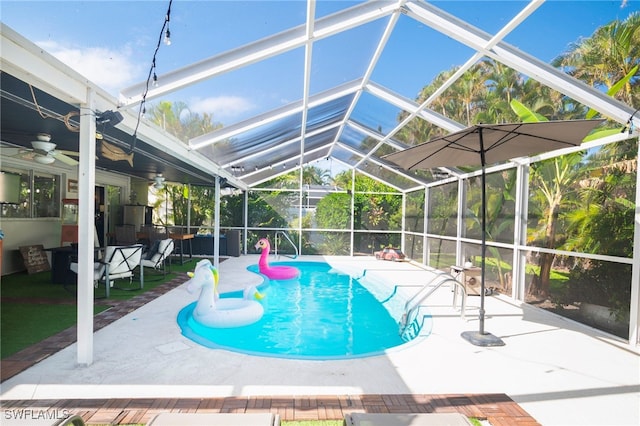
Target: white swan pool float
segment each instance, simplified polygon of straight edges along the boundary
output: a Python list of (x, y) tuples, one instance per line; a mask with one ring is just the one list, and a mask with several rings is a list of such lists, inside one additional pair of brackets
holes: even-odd
[(226, 328), (239, 327), (252, 324), (260, 320), (264, 313), (264, 307), (257, 301), (252, 299), (260, 296), (254, 288), (244, 291), (245, 298), (220, 298), (217, 289), (219, 278), (218, 271), (207, 258), (198, 262), (193, 273), (189, 273), (190, 278), (187, 282), (187, 290), (192, 293), (200, 289), (200, 295), (191, 316), (198, 323), (207, 327), (220, 328)]

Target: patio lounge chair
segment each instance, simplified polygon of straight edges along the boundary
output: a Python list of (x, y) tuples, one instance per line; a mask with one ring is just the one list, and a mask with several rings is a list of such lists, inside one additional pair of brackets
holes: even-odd
[(280, 418), (278, 414), (270, 413), (174, 413), (168, 412), (166, 413), (161, 413), (152, 418), (147, 424), (147, 426), (203, 426), (207, 425), (230, 426), (280, 426)]
[(409, 413), (405, 414), (397, 413), (352, 413), (345, 415), (345, 426), (469, 426), (473, 424), (463, 414), (457, 413)]
[(148, 252), (146, 253), (141, 262), (141, 266), (144, 267), (151, 268), (158, 271), (161, 270), (164, 276), (167, 272), (167, 264), (170, 264), (170, 256), (173, 252), (175, 247), (174, 241), (169, 238), (161, 240), (154, 243)]
[[(106, 286), (106, 297), (109, 297), (110, 288), (113, 286), (112, 280), (124, 278), (128, 278), (131, 284), (134, 275), (134, 271), (141, 263), (142, 253), (144, 245), (139, 244), (127, 246), (109, 246), (106, 248), (103, 260), (98, 262), (94, 262), (94, 269), (93, 273), (94, 283), (96, 287), (103, 280)], [(70, 268), (73, 272), (78, 273), (78, 262), (71, 262)], [(140, 277), (140, 289), (143, 288), (143, 272), (141, 268)]]

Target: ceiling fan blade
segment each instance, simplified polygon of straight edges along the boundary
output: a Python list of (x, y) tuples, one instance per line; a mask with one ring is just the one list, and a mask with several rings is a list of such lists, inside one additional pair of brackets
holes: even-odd
[(1, 148), (1, 152), (3, 157), (16, 157), (20, 155), (25, 151), (20, 148), (8, 147), (0, 147)]
[(65, 164), (72, 166), (76, 166), (80, 163), (76, 160), (66, 155), (59, 151), (52, 151), (52, 153), (51, 153), (56, 160), (60, 161)]
[(80, 153), (76, 151), (62, 150), (56, 150), (56, 152), (69, 156), (75, 157), (79, 157)]

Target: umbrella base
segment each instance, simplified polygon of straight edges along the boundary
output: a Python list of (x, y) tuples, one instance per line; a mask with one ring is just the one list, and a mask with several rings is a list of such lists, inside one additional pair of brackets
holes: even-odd
[(461, 334), (461, 336), (472, 344), (478, 346), (488, 347), (495, 346), (503, 346), (506, 344), (500, 338), (490, 333), (481, 333), (477, 331), (466, 331)]

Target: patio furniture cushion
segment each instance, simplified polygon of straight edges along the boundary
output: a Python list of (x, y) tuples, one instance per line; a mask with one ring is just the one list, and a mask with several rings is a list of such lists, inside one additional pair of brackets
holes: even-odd
[(397, 413), (353, 413), (345, 416), (345, 426), (469, 426), (473, 424), (463, 414), (457, 413), (409, 413), (405, 414)]
[(152, 418), (147, 424), (147, 426), (204, 426), (208, 425), (225, 426), (280, 426), (280, 419), (278, 414), (270, 413), (176, 413), (168, 412), (166, 413), (161, 413)]
[[(113, 285), (111, 281), (117, 279), (127, 278), (131, 281), (134, 275), (134, 271), (141, 263), (142, 253), (144, 245), (139, 244), (127, 246), (108, 246), (105, 251), (104, 260), (93, 264), (93, 277), (95, 284), (103, 280), (106, 284), (106, 292), (108, 298), (109, 296), (109, 290)], [(78, 273), (78, 262), (72, 262), (69, 267), (73, 272)], [(140, 289), (143, 285), (143, 279), (141, 274), (140, 279)]]
[(157, 246), (155, 252), (143, 259), (142, 258), (141, 265), (144, 267), (152, 268), (158, 270), (162, 269), (165, 274), (166, 272), (166, 264), (175, 247), (174, 241), (169, 238), (157, 241)]
[(145, 254), (144, 260), (149, 260), (155, 255), (158, 253), (158, 248), (161, 240), (157, 240), (152, 243), (152, 244), (150, 248)]

